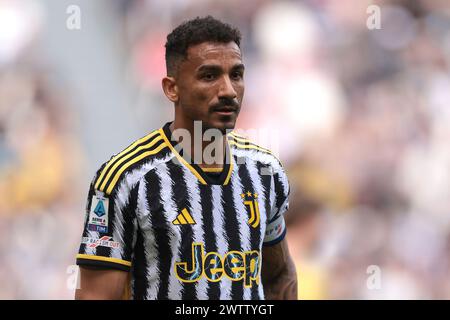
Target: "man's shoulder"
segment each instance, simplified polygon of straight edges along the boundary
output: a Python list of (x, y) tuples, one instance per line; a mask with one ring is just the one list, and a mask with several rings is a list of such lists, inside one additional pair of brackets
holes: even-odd
[(275, 152), (254, 142), (248, 138), (233, 131), (227, 135), (229, 144), (232, 149), (233, 154), (238, 158), (242, 159), (241, 161), (253, 160), (265, 166), (271, 167), (273, 170), (277, 171), (283, 168), (282, 164)]
[(150, 171), (154, 169), (159, 164), (168, 160), (170, 150), (161, 129), (156, 129), (143, 137), (134, 141), (127, 147), (114, 155), (107, 161), (103, 163), (97, 171), (93, 181), (94, 189), (107, 195), (111, 195), (115, 189), (121, 185), (123, 181), (127, 181), (127, 186), (131, 187)]

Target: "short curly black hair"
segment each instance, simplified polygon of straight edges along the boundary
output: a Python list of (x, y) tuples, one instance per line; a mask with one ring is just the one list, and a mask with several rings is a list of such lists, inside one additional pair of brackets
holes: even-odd
[(173, 30), (167, 37), (165, 56), (167, 75), (172, 76), (176, 74), (179, 63), (187, 57), (187, 49), (191, 46), (205, 42), (215, 42), (224, 43), (235, 42), (240, 48), (241, 35), (240, 31), (232, 26), (214, 18), (211, 16), (200, 17), (184, 22)]

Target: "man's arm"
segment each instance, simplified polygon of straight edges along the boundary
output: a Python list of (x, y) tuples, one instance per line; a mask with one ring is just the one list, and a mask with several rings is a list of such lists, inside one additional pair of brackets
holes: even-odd
[(290, 256), (286, 239), (284, 239), (279, 243), (272, 246), (263, 247), (263, 251), (262, 255), (263, 259), (262, 268), (262, 281), (264, 289), (265, 298), (269, 300), (298, 300), (297, 287), (297, 275), (295, 266)]
[(104, 300), (102, 299), (118, 300), (122, 299), (124, 295), (124, 291), (126, 287), (128, 278), (128, 272), (110, 269), (94, 269), (80, 266), (80, 289), (76, 289), (75, 298), (77, 300)]

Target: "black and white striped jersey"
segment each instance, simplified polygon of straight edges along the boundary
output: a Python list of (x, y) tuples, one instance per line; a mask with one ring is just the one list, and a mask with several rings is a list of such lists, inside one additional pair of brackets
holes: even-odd
[(210, 172), (188, 162), (177, 152), (171, 139), (171, 133), (168, 122), (164, 127), (138, 140), (103, 164), (92, 181), (88, 196), (84, 229), (77, 259), (77, 264), (130, 271), (130, 298), (138, 299), (265, 299), (261, 279), (262, 245), (270, 246), (283, 240), (286, 231), (283, 216), (288, 208), (289, 184), (284, 170), (278, 159), (268, 150), (260, 147), (233, 133), (227, 135), (231, 161), (225, 164), (220, 172)]

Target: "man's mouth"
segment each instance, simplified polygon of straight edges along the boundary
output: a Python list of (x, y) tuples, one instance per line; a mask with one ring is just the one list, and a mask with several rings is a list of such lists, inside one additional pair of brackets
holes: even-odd
[(233, 107), (223, 106), (225, 107), (216, 108), (212, 111), (215, 113), (217, 113), (221, 115), (231, 115), (237, 112), (237, 108)]

